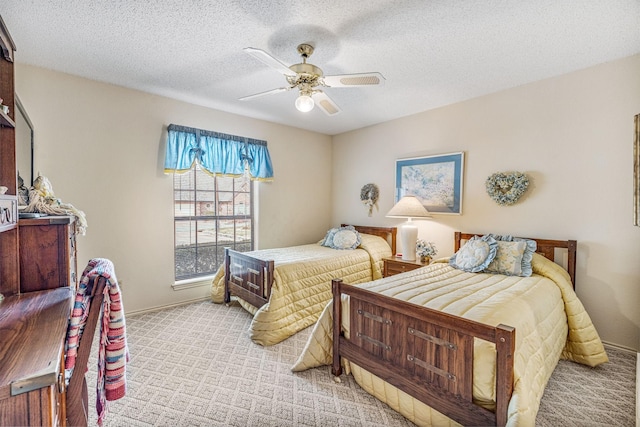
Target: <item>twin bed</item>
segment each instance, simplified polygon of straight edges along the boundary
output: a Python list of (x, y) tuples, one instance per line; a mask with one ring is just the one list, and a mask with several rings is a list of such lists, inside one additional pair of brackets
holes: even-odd
[[(382, 277), (382, 259), (396, 253), (396, 227), (353, 226), (361, 238), (361, 244), (354, 250), (333, 249), (316, 243), (291, 247), (260, 250), (242, 253), (227, 249), (225, 255), (225, 262), (214, 277), (211, 290), (211, 300), (216, 303), (230, 303), (232, 295), (248, 311), (254, 316), (249, 332), (252, 340), (261, 345), (273, 345), (316, 322), (327, 303), (332, 297), (331, 280), (339, 277), (353, 284), (368, 282)], [(339, 229), (351, 228), (343, 223)]]
[[(330, 364), (333, 374), (350, 373), (361, 387), (418, 425), (496, 425), (533, 426), (544, 389), (559, 359), (564, 358), (591, 366), (607, 362), (607, 357), (598, 335), (574, 290), (576, 241), (529, 239), (537, 242), (538, 252), (531, 256), (532, 274), (528, 277), (463, 271), (450, 266), (447, 259), (438, 260), (426, 267), (355, 286), (348, 285), (339, 280), (333, 280), (333, 298), (314, 327), (304, 350), (292, 368), (293, 372)], [(456, 251), (460, 246), (460, 241), (472, 238), (470, 234), (456, 233)], [(569, 266), (567, 271), (553, 261), (557, 257)]]
[[(332, 374), (351, 373), (361, 387), (418, 425), (533, 425), (545, 386), (559, 359), (564, 358), (591, 366), (607, 362), (607, 357), (598, 335), (574, 290), (576, 241), (529, 239), (537, 243), (537, 253), (530, 255), (532, 274), (528, 277), (479, 272), (467, 272), (451, 267), (446, 259), (437, 260), (427, 267), (381, 279), (379, 261), (392, 253), (391, 249), (368, 252), (377, 273), (355, 275), (358, 285), (353, 287), (347, 264), (341, 269), (324, 266), (319, 259), (279, 264), (276, 260), (272, 287), (266, 285), (259, 291), (266, 300), (259, 308), (242, 299), (251, 299), (228, 280), (228, 288), (214, 284), (211, 294), (218, 293), (220, 303), (233, 292), (247, 310), (255, 309), (251, 334), (253, 340), (267, 346), (315, 323), (306, 347), (292, 368), (293, 372), (331, 364)], [(284, 291), (294, 279), (308, 276), (305, 270), (320, 272), (323, 284), (298, 287), (292, 292)], [(475, 235), (455, 232), (455, 250)], [(235, 277), (233, 262), (242, 265), (244, 258), (231, 256), (225, 271)], [(351, 251), (342, 251), (348, 264)], [(556, 258), (566, 265), (567, 271), (555, 262)], [(376, 246), (363, 238), (363, 246)]]

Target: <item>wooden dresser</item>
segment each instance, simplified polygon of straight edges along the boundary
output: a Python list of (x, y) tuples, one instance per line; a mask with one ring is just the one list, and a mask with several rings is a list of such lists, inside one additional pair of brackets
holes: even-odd
[[(16, 48), (3, 20), (0, 16), (0, 98), (9, 111), (0, 110), (0, 185), (8, 189), (0, 197), (0, 292), (5, 298), (0, 303), (0, 426), (64, 426), (66, 422), (66, 393), (64, 379), (64, 342), (75, 290), (75, 243), (70, 233), (72, 222), (68, 218), (61, 224), (45, 219), (40, 223), (18, 222), (17, 203), (16, 123), (15, 119), (16, 103), (14, 76), (14, 53)], [(20, 271), (21, 255), (29, 266), (34, 266), (33, 270)], [(25, 281), (21, 287), (21, 276)]]
[(74, 229), (74, 216), (47, 216), (39, 218), (19, 220), (19, 226), (20, 246), (19, 250), (20, 264), (20, 291), (23, 292), (60, 287), (70, 287), (75, 290), (77, 286), (77, 274), (76, 245)]
[(64, 342), (74, 293), (69, 287), (27, 293), (7, 297), (0, 305), (0, 393), (0, 426), (64, 426), (66, 422), (64, 371)]
[(8, 113), (0, 109), (0, 186), (8, 187), (6, 193), (0, 196), (0, 293), (7, 296), (18, 292), (19, 276), (18, 244), (17, 207), (17, 174), (15, 132), (15, 95), (14, 72), (14, 56), (15, 46), (1, 18), (0, 19), (0, 98), (2, 98), (2, 104), (9, 108)]

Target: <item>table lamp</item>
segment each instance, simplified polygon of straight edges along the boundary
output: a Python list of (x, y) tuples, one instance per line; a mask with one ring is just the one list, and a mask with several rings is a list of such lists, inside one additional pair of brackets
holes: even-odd
[(402, 260), (416, 260), (416, 245), (418, 234), (418, 227), (412, 222), (412, 218), (431, 218), (431, 215), (418, 199), (416, 196), (404, 196), (398, 201), (386, 215), (386, 217), (395, 218), (408, 218), (407, 222), (400, 227), (400, 236), (402, 244)]

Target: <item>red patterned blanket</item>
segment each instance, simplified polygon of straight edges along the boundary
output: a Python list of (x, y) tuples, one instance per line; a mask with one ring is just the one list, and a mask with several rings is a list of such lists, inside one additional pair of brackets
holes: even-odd
[(125, 329), (125, 319), (120, 292), (112, 261), (102, 258), (95, 258), (90, 261), (84, 271), (77, 292), (68, 329), (66, 343), (65, 371), (68, 382), (75, 366), (79, 342), (88, 316), (90, 304), (90, 292), (88, 286), (97, 275), (106, 278), (100, 325), (100, 336), (98, 358), (98, 372), (96, 390), (97, 394), (96, 407), (98, 415), (98, 425), (102, 424), (107, 409), (106, 402), (116, 400), (124, 396), (126, 392), (126, 364), (129, 358)]

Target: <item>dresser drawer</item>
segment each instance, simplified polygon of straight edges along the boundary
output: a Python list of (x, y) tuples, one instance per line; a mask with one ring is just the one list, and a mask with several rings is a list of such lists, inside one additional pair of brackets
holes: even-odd
[(423, 263), (418, 260), (414, 261), (403, 260), (399, 258), (386, 258), (382, 260), (384, 264), (383, 269), (383, 277), (387, 277), (416, 269), (429, 264), (427, 263)]

